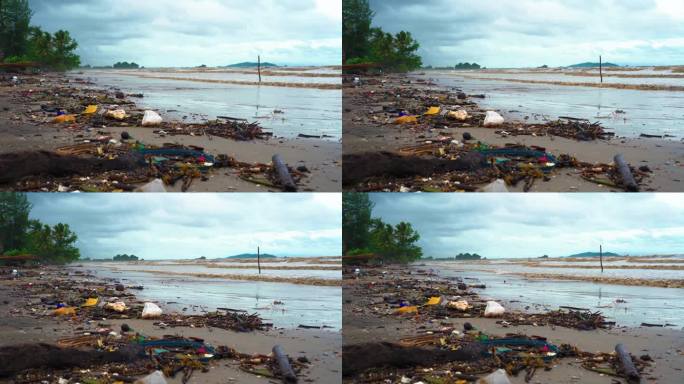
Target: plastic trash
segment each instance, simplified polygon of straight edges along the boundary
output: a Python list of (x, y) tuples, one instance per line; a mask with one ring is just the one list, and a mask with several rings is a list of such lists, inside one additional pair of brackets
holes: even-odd
[(494, 301), (488, 301), (486, 305), (484, 316), (485, 314), (485, 317), (497, 317), (503, 315), (505, 311), (504, 307), (502, 306), (498, 303)]
[(154, 193), (163, 193), (167, 192), (164, 185), (163, 181), (160, 179), (156, 179), (136, 189), (137, 192)]
[(75, 115), (71, 115), (63, 114), (65, 115), (60, 115), (55, 117), (52, 121), (54, 123), (73, 123), (77, 120), (76, 119)]
[(448, 118), (455, 120), (463, 121), (467, 120), (469, 116), (466, 110), (460, 109), (462, 110), (455, 111), (451, 111), (447, 113)]
[(97, 112), (98, 106), (96, 105), (88, 105), (84, 111), (83, 114), (85, 115), (89, 115), (94, 114)]
[(438, 115), (440, 112), (440, 107), (430, 107), (426, 113), (424, 114), (429, 116), (434, 115)]
[(465, 300), (460, 300), (456, 301), (450, 301), (447, 306), (450, 308), (455, 309), (461, 311), (466, 311), (469, 307), (468, 302)]
[(395, 118), (394, 124), (415, 124), (418, 122), (416, 116), (401, 116), (396, 119)]
[(161, 316), (162, 312), (161, 308), (159, 307), (155, 304), (150, 302), (146, 302), (144, 305), (142, 313), (142, 318), (146, 319), (147, 318), (155, 318)]
[(509, 192), (503, 179), (498, 179), (493, 182), (489, 184), (481, 189), (482, 192), (491, 193), (504, 193)]
[(62, 308), (57, 308), (53, 313), (54, 316), (62, 316), (75, 315), (76, 313), (76, 308), (74, 307), (60, 307)]
[(161, 371), (156, 371), (144, 377), (135, 381), (134, 384), (167, 384), (167, 382), (164, 375)]
[(478, 384), (511, 384), (511, 382), (506, 371), (502, 369), (498, 369), (498, 370), (483, 378), (478, 381)]
[(499, 113), (492, 111), (488, 111), (487, 110), (486, 115), (484, 122), (484, 126), (487, 127), (493, 127), (502, 125), (504, 123), (504, 119)]
[(118, 109), (114, 110), (110, 110), (106, 112), (105, 116), (111, 118), (118, 120), (124, 120), (127, 116), (125, 110), (121, 109)]
[(146, 127), (149, 126), (157, 126), (161, 124), (163, 120), (161, 116), (156, 112), (151, 110), (145, 110), (142, 122), (142, 126)]
[(398, 308), (395, 312), (395, 314), (406, 314), (417, 313), (418, 311), (416, 306), (403, 306), (405, 307)]
[(96, 296), (95, 298), (88, 298), (82, 306), (83, 307), (93, 307), (97, 305), (99, 300)]
[(441, 302), (441, 297), (431, 297), (426, 304), (427, 305), (431, 305), (429, 306), (435, 305), (439, 305)]
[(127, 307), (125, 303), (120, 301), (116, 302), (110, 303), (105, 304), (105, 309), (112, 310), (121, 313), (126, 311)]

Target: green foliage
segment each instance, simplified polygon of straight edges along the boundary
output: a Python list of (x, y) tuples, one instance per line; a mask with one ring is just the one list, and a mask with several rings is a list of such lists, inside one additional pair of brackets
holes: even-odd
[(360, 193), (343, 193), (343, 252), (345, 253), (349, 250), (367, 248), (370, 244), (370, 237), (371, 215), (373, 204), (370, 200), (368, 194)]
[(43, 31), (38, 27), (31, 27), (29, 39), (29, 52), (28, 57), (29, 61), (37, 62), (51, 69), (59, 71), (65, 71), (70, 69), (77, 68), (80, 64), (80, 57), (73, 53), (78, 46), (77, 42), (71, 37), (68, 31), (60, 30), (53, 35), (48, 32)]
[(454, 69), (460, 70), (461, 69), (466, 70), (477, 69), (481, 69), (481, 67), (479, 64), (475, 63), (470, 64), (472, 63), (464, 62), (466, 63), (460, 63), (456, 65), (455, 65)]
[(22, 57), (28, 52), (28, 39), (30, 21), (32, 14), (27, 0), (0, 0), (0, 61), (4, 57)]
[(475, 253), (474, 254), (466, 253), (461, 253), (455, 256), (455, 260), (480, 260), (481, 258), (481, 256)]
[(402, 222), (394, 226), (383, 222), (379, 219), (374, 219), (372, 225), (371, 234), (371, 247), (385, 262), (400, 263), (407, 263), (415, 261), (421, 258), (422, 254), (422, 249), (414, 244), (420, 239), (420, 235), (415, 231), (410, 223)]
[(11, 250), (23, 248), (26, 244), (26, 234), (29, 227), (29, 215), (32, 205), (28, 202), (27, 195), (9, 192), (0, 192), (0, 255), (5, 250)]
[(139, 259), (137, 256), (133, 255), (121, 254), (119, 254), (113, 257), (113, 261), (123, 261), (121, 262), (130, 261), (138, 261)]
[(76, 234), (72, 232), (68, 224), (59, 223), (53, 226), (44, 224), (37, 220), (31, 220), (27, 236), (28, 240), (28, 244), (25, 249), (25, 253), (32, 254), (39, 257), (42, 261), (57, 264), (65, 264), (80, 259), (80, 251), (75, 245), (78, 238)]
[(420, 68), (423, 60), (416, 53), (420, 46), (418, 42), (413, 38), (410, 32), (401, 31), (395, 35), (385, 32), (380, 28), (372, 28), (372, 20), (374, 15), (370, 8), (367, 0), (344, 0), (343, 7), (343, 44), (344, 60), (346, 64), (379, 63), (385, 71), (406, 72)]
[(126, 62), (118, 62), (113, 65), (113, 68), (118, 69), (139, 69), (140, 67), (137, 63), (133, 62), (130, 63)]
[[(367, 56), (370, 52), (368, 43), (370, 38), (372, 21), (374, 14), (370, 8), (368, 0), (343, 0), (343, 57), (347, 60)], [(348, 61), (345, 62), (352, 64)]]

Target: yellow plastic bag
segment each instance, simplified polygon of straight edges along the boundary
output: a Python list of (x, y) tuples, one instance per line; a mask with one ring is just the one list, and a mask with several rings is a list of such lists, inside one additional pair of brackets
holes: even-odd
[(53, 312), (54, 317), (55, 316), (62, 316), (75, 315), (76, 313), (76, 308), (74, 307), (62, 307), (57, 309)]
[(441, 298), (439, 297), (431, 297), (426, 304), (427, 305), (431, 305), (429, 306), (435, 305), (439, 305), (441, 301)]
[(88, 105), (84, 111), (83, 114), (86, 115), (90, 115), (96, 113), (98, 108), (97, 105)]
[(88, 298), (82, 306), (83, 307), (92, 307), (97, 305), (98, 301), (99, 301), (97, 297), (93, 298)]
[(418, 311), (417, 307), (415, 306), (406, 306), (404, 307), (398, 308), (395, 312), (395, 314), (406, 314), (417, 313)]
[(400, 116), (402, 117), (398, 117), (394, 122), (394, 124), (413, 124), (417, 123), (417, 117), (415, 116)]
[(56, 117), (51, 121), (54, 123), (73, 123), (77, 120), (76, 119), (75, 115), (61, 115)]
[(440, 107), (430, 107), (426, 113), (424, 114), (429, 116), (434, 115), (438, 115), (440, 112)]

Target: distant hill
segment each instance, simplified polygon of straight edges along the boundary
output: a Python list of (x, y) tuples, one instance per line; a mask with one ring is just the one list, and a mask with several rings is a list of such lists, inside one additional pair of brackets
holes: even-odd
[[(568, 68), (598, 68), (600, 65), (600, 63), (585, 62), (585, 63), (576, 64), (568, 66)], [(620, 67), (619, 65), (611, 63), (602, 63), (603, 67)]]
[[(253, 254), (245, 253), (244, 254), (240, 254), (227, 257), (225, 258), (228, 259), (246, 259), (257, 258), (257, 254)], [(277, 256), (269, 254), (262, 254), (258, 256), (261, 258), (277, 258)]]
[[(601, 253), (597, 252), (583, 252), (585, 253), (580, 253), (568, 256), (571, 257), (599, 257)], [(604, 251), (603, 256), (614, 257), (618, 257), (622, 255), (610, 252), (605, 252)]]
[[(241, 62), (243, 63), (239, 63), (228, 65), (227, 64), (226, 68), (255, 68), (259, 65), (258, 64), (257, 62)], [(264, 62), (265, 63), (261, 63), (261, 67), (278, 67), (278, 65), (272, 63)]]

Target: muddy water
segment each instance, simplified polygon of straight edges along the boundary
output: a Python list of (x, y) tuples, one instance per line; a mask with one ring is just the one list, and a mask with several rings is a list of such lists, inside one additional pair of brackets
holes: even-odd
[[(153, 270), (148, 272), (115, 270), (108, 263), (84, 263), (82, 269), (88, 270), (99, 278), (116, 279), (127, 285), (144, 287), (144, 290), (134, 292), (142, 300), (153, 300), (159, 303), (162, 308), (191, 314), (215, 310), (219, 307), (237, 309), (260, 314), (266, 322), (272, 322), (275, 326), (285, 328), (295, 328), (299, 325), (329, 326), (338, 331), (341, 327), (342, 318), (341, 311), (341, 287), (326, 287), (280, 283), (199, 278), (192, 276), (183, 277), (155, 274)], [(286, 273), (299, 271), (283, 271)], [(276, 301), (284, 303), (277, 305)]]
[[(517, 276), (506, 274), (520, 270), (536, 274), (540, 271), (569, 275), (576, 275), (578, 271), (594, 271), (554, 268), (530, 268), (512, 263), (508, 265), (501, 264), (489, 265), (476, 263), (448, 262), (428, 263), (427, 267), (433, 269), (439, 276), (463, 278), (466, 283), (486, 283), (486, 289), (477, 290), (483, 296), (502, 301), (511, 307), (522, 309), (526, 308), (531, 311), (554, 310), (561, 306), (579, 307), (601, 312), (620, 326), (639, 326), (642, 322), (660, 324), (671, 323), (675, 329), (684, 328), (684, 289), (616, 285), (577, 281), (566, 281), (549, 279), (537, 280), (530, 280)], [(636, 270), (638, 278), (651, 278), (651, 272), (677, 273), (676, 278), (684, 278), (684, 271), (664, 271)], [(617, 276), (624, 272), (635, 272), (635, 270), (618, 270)], [(657, 275), (652, 278), (663, 278)]]
[[(509, 117), (523, 120), (526, 116), (529, 122), (538, 123), (564, 116), (582, 118), (600, 122), (607, 128), (612, 129), (618, 136), (637, 137), (642, 133), (654, 135), (671, 135), (672, 140), (684, 139), (684, 92), (633, 90), (508, 82), (504, 79), (598, 83), (598, 78), (571, 76), (555, 73), (542, 72), (533, 74), (512, 72), (491, 74), (478, 72), (436, 71), (426, 73), (422, 78), (429, 78), (439, 85), (458, 88), (469, 94), (486, 94), (486, 99), (477, 101), (483, 107), (499, 110)], [(684, 79), (640, 78), (626, 78), (606, 77), (603, 81), (619, 84), (639, 84), (684, 85)], [(472, 77), (489, 77), (493, 80), (476, 79)]]
[[(300, 134), (322, 136), (328, 140), (339, 140), (341, 136), (342, 91), (338, 89), (319, 89), (284, 87), (260, 87), (247, 85), (160, 79), (132, 76), (130, 72), (121, 72), (92, 70), (81, 73), (70, 73), (71, 77), (84, 78), (93, 82), (98, 87), (121, 89), (125, 93), (143, 93), (145, 98), (135, 99), (139, 106), (157, 110), (165, 117), (171, 119), (200, 122), (220, 116), (225, 116), (259, 122), (265, 129), (272, 132), (278, 137), (293, 138)], [(242, 81), (248, 79), (255, 82), (252, 75), (237, 73), (180, 73), (166, 71), (161, 73), (144, 72), (145, 75), (156, 76), (197, 78), (208, 80)], [(338, 78), (316, 77), (281, 76), (264, 78), (264, 81), (279, 81), (324, 84), (341, 82)]]

